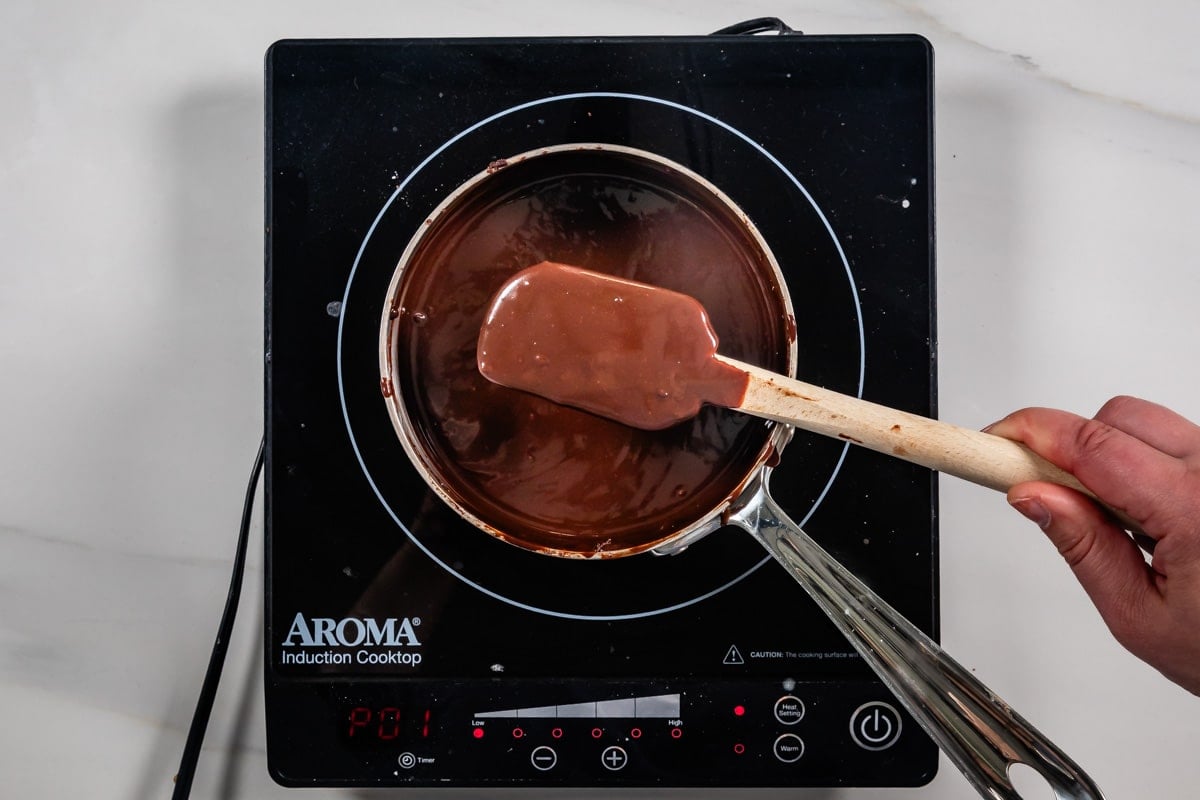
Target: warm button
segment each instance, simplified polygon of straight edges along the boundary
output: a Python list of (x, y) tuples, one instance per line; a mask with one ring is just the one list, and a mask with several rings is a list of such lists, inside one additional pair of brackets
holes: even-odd
[(879, 751), (889, 748), (898, 740), (901, 730), (901, 719), (898, 711), (888, 703), (876, 701), (863, 704), (851, 715), (850, 730), (852, 738), (859, 747), (872, 751)]
[(798, 697), (787, 695), (778, 699), (774, 706), (774, 716), (781, 723), (787, 725), (792, 725), (798, 723), (803, 717), (805, 713), (805, 705)]
[(798, 761), (804, 754), (804, 743), (797, 734), (786, 733), (779, 736), (774, 742), (773, 751), (776, 758), (780, 761), (786, 763), (792, 763)]

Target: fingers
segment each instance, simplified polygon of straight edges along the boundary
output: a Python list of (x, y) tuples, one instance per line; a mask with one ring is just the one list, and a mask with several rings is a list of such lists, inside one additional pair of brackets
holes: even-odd
[(1180, 458), (1200, 456), (1200, 427), (1171, 410), (1157, 404), (1134, 397), (1120, 396), (1111, 399), (1096, 413), (1095, 418), (1124, 432), (1169, 455)]
[(1147, 628), (1146, 621), (1151, 618), (1153, 605), (1162, 603), (1154, 577), (1137, 547), (1127, 534), (1111, 522), (1103, 511), (1077, 492), (1055, 484), (1034, 482), (1015, 485), (1008, 494), (1010, 504), (1040, 526), (1065, 559), (1116, 638), (1131, 649), (1136, 649)]
[(1159, 538), (1195, 510), (1196, 501), (1187, 487), (1187, 466), (1185, 462), (1104, 421), (1084, 418), (1067, 412), (1041, 408), (1029, 408), (1013, 414), (986, 429), (991, 433), (1022, 442), (1050, 461), (1071, 473), (1102, 501), (1138, 522), (1148, 535)]
[(1038, 523), (1062, 554), (1113, 633), (1125, 647), (1189, 690), (1200, 693), (1200, 566), (1200, 428), (1159, 405), (1128, 397), (1110, 399), (1091, 421), (1062, 411), (1032, 408), (1016, 412), (986, 430), (1019, 441), (1072, 474), (1103, 502), (1137, 521), (1157, 542), (1150, 567), (1133, 542), (1102, 510), (1082, 494), (1054, 483), (1028, 482), (1012, 487), (1007, 498), (1014, 508)]

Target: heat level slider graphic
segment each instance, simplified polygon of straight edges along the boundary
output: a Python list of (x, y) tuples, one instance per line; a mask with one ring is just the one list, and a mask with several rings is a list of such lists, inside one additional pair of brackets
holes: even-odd
[(475, 719), (504, 718), (529, 719), (597, 718), (646, 719), (676, 719), (680, 718), (681, 695), (677, 693), (662, 695), (627, 698), (548, 706), (516, 708), (478, 712), (474, 714)]

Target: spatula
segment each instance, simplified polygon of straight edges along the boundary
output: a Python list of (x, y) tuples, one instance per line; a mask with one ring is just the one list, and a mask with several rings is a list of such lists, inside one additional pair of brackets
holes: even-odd
[[(833, 437), (1001, 491), (1026, 481), (1047, 481), (1067, 486), (1096, 499), (1077, 479), (1022, 445), (1004, 438), (884, 406), (807, 383), (718, 354), (718, 340), (703, 306), (696, 299), (678, 292), (554, 262), (543, 262), (515, 274), (494, 297), (481, 330), (477, 354), (479, 370), (488, 380), (586, 410), (638, 428), (658, 430), (690, 418), (706, 403), (789, 424), (818, 434)], [(1135, 522), (1110, 509), (1131, 532), (1140, 532)]]

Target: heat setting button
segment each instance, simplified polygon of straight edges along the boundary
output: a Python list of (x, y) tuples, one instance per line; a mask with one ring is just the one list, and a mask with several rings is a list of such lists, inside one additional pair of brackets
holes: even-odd
[(876, 701), (863, 704), (850, 717), (850, 732), (855, 744), (868, 751), (881, 751), (893, 746), (900, 736), (902, 724), (899, 713), (896, 708), (885, 702)]
[(785, 695), (777, 700), (774, 706), (774, 715), (777, 721), (785, 725), (795, 725), (803, 719), (805, 712), (805, 706), (802, 700), (792, 695)]
[(797, 761), (803, 756), (805, 748), (803, 740), (794, 733), (783, 733), (774, 741), (773, 751), (776, 758), (783, 763), (793, 763)]

